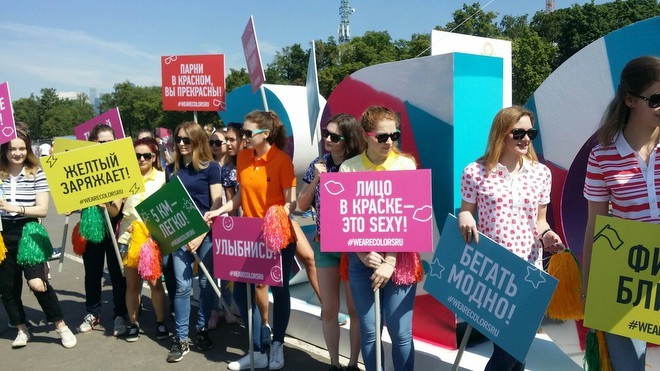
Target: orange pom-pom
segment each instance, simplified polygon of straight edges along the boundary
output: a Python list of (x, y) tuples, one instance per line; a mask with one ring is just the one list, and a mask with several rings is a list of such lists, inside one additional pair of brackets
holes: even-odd
[(283, 206), (277, 205), (273, 205), (268, 209), (264, 219), (263, 231), (265, 244), (270, 249), (274, 251), (278, 251), (284, 248), (293, 241), (292, 226), (289, 218)]
[(87, 243), (86, 239), (82, 237), (79, 230), (80, 226), (80, 222), (78, 222), (73, 229), (71, 239), (74, 253), (79, 256), (83, 255), (86, 249), (86, 243)]
[(339, 269), (340, 277), (343, 282), (348, 282), (349, 278), (348, 269), (348, 257), (346, 253), (342, 253), (340, 261)]
[(584, 310), (582, 301), (580, 297), (581, 287), (581, 269), (574, 255), (569, 249), (554, 254), (550, 259), (547, 272), (558, 280), (558, 284), (547, 309), (547, 314), (551, 319), (566, 320), (576, 320), (583, 319)]

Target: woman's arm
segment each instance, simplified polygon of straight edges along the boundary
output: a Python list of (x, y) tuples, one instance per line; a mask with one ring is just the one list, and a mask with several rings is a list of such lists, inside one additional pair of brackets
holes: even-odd
[(37, 192), (36, 195), (36, 201), (34, 206), (22, 207), (22, 215), (28, 217), (42, 218), (46, 217), (48, 212), (49, 206), (49, 202), (50, 192)]
[(103, 204), (103, 205), (106, 209), (108, 212), (109, 216), (113, 218), (117, 216), (119, 213), (123, 204), (124, 200), (125, 199), (119, 199)]
[(547, 212), (547, 205), (539, 205), (538, 209), (537, 222), (537, 227), (538, 237), (546, 251), (553, 253), (564, 249), (561, 239), (555, 231), (551, 229), (548, 223), (546, 218)]
[(231, 200), (216, 209), (206, 212), (204, 216), (205, 221), (208, 223), (214, 218), (220, 215), (224, 214), (229, 213), (235, 210), (240, 206), (241, 202), (241, 193), (237, 192)]
[(307, 211), (311, 207), (314, 197), (314, 190), (319, 179), (315, 176), (311, 183), (304, 183), (300, 192), (297, 199), (298, 205), (301, 211)]
[(588, 201), (588, 217), (585, 232), (582, 261), (582, 297), (584, 298), (587, 293), (587, 288), (589, 276), (590, 263), (592, 247), (596, 217), (599, 215), (608, 215), (609, 207), (609, 202), (600, 202)]
[[(232, 186), (233, 187), (224, 187), (225, 196), (226, 200), (232, 200), (236, 193), (236, 188)], [(237, 216), (238, 214), (237, 210), (233, 210), (235, 211), (229, 212), (229, 215), (233, 216)]]
[(458, 215), (458, 225), (461, 232), (466, 243), (470, 243), (473, 237), (476, 244), (479, 242), (479, 237), (475, 217), (477, 210), (477, 204), (468, 202), (464, 200), (461, 203), (461, 210)]
[(284, 207), (287, 213), (287, 215), (290, 215), (291, 211), (291, 210), (295, 210), (296, 206), (296, 196), (295, 187), (289, 187), (291, 188), (287, 188), (283, 189), (285, 202)]

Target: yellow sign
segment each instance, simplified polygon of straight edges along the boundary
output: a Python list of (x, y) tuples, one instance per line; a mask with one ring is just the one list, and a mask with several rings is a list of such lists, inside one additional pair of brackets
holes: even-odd
[(55, 154), (94, 145), (98, 143), (93, 142), (78, 140), (61, 137), (55, 137), (53, 144), (53, 154)]
[(132, 139), (126, 138), (101, 144), (97, 144), (52, 155), (40, 162), (45, 173), (56, 208), (59, 214), (111, 201), (144, 191), (144, 184), (133, 146)]
[(643, 340), (660, 345), (660, 225), (626, 220), (617, 218), (598, 216), (595, 227), (584, 321), (585, 327), (597, 329), (632, 338)]

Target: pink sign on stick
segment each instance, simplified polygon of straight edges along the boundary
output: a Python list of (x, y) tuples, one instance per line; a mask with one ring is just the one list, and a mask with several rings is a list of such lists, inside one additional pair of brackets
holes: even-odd
[(8, 142), (16, 138), (15, 121), (14, 122), (13, 112), (8, 84), (7, 82), (0, 84), (0, 144)]
[(215, 278), (247, 283), (264, 284), (272, 286), (282, 286), (283, 282), (280, 252), (271, 250), (265, 245), (262, 229), (264, 219), (258, 218), (221, 216), (216, 218), (212, 226), (214, 270)]
[(422, 252), (431, 252), (433, 248), (433, 214), (431, 196), (431, 173), (429, 169), (419, 170), (330, 173), (321, 173), (320, 199), (323, 206), (321, 221), (321, 250), (325, 252), (356, 252), (360, 251), (399, 252), (411, 251)]
[(241, 38), (251, 83), (253, 92), (256, 92), (265, 81), (265, 75), (260, 55), (256, 32), (254, 25), (253, 17), (251, 15)]
[(125, 137), (125, 135), (120, 116), (118, 108), (115, 107), (75, 127), (74, 131), (76, 139), (81, 140), (88, 140), (89, 134), (93, 127), (99, 124), (106, 124), (112, 127), (115, 134), (115, 139), (120, 139)]

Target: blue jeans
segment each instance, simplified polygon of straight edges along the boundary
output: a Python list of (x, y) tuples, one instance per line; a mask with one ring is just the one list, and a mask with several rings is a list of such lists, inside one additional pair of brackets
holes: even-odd
[[(416, 284), (408, 285), (396, 285), (391, 280), (380, 290), (381, 302), (381, 330), (384, 322), (387, 324), (388, 332), (392, 341), (392, 359), (395, 370), (405, 371), (414, 369), (414, 346), (412, 336), (412, 322), (413, 308), (416, 289)], [(365, 366), (367, 371), (376, 370), (375, 302), (370, 277), (373, 273), (373, 269), (367, 267), (361, 262), (356, 253), (349, 253), (349, 283), (360, 322), (361, 350)]]
[[(171, 258), (173, 261), (174, 273), (176, 281), (176, 292), (174, 298), (175, 326), (175, 334), (176, 338), (182, 341), (188, 339), (189, 325), (189, 320), (191, 308), (191, 296), (193, 277), (194, 256), (184, 248), (182, 247), (172, 253)], [(213, 303), (213, 297), (215, 293), (207, 278), (204, 274), (202, 269), (199, 267), (198, 272), (200, 291), (200, 301), (196, 330), (206, 328), (208, 319), (210, 315)], [(213, 275), (212, 246), (211, 234), (209, 233), (204, 239), (197, 251), (197, 253), (211, 275)]]
[[(296, 248), (296, 244), (292, 243), (281, 251), (283, 287), (270, 286), (270, 290), (273, 296), (273, 321), (272, 325), (273, 333), (273, 340), (284, 344), (284, 337), (289, 323), (291, 304), (289, 286), (289, 280), (291, 272), (291, 268), (295, 254)], [(261, 315), (253, 299), (252, 301), (253, 340), (255, 352), (264, 352), (267, 344), (263, 344)], [(241, 318), (248, 319), (247, 296), (247, 288), (248, 284), (240, 282), (235, 282), (234, 287), (234, 298), (240, 310)], [(252, 294), (254, 294), (254, 285), (250, 284)], [(247, 329), (248, 323), (244, 322)]]
[(609, 333), (605, 333), (608, 351), (613, 370), (616, 371), (622, 370), (639, 371), (645, 371), (646, 351), (646, 342), (641, 340), (633, 339)]

